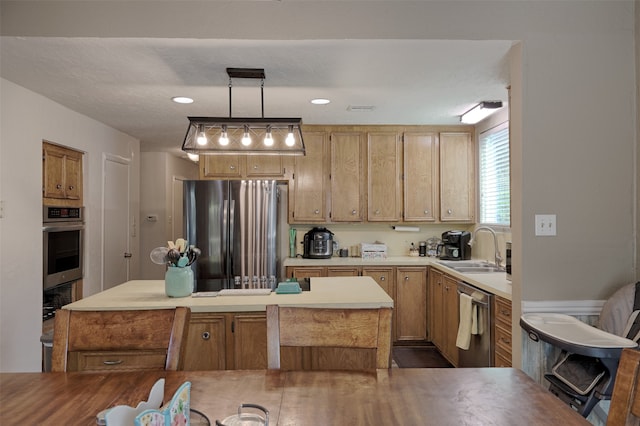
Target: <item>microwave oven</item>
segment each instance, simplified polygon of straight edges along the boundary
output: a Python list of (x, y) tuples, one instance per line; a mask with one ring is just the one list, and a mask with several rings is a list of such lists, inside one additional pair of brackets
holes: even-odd
[(47, 289), (65, 283), (81, 279), (83, 274), (84, 227), (83, 207), (61, 207), (45, 206), (43, 212), (43, 288)]

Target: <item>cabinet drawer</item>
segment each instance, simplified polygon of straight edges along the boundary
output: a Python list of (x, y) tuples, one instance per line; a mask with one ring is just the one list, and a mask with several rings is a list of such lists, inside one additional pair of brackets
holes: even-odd
[(495, 317), (497, 322), (498, 321), (502, 322), (508, 325), (510, 329), (512, 322), (512, 309), (511, 302), (505, 299), (498, 297), (495, 298), (496, 304)]
[(505, 354), (500, 351), (496, 350), (494, 366), (497, 367), (512, 367), (511, 356), (510, 354)]
[(104, 352), (73, 352), (69, 354), (69, 365), (76, 364), (78, 371), (102, 371), (125, 370), (164, 370), (167, 356), (166, 350), (158, 350), (154, 351), (120, 351), (116, 352), (112, 351)]
[(506, 330), (499, 326), (495, 326), (495, 340), (496, 352), (501, 349), (505, 353), (511, 355), (512, 341), (512, 337), (510, 332)]

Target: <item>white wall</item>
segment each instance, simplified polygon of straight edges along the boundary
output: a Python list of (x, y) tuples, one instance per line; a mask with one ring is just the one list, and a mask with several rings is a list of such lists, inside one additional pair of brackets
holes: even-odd
[[(141, 152), (141, 220), (140, 224), (141, 242), (141, 279), (163, 279), (165, 270), (163, 266), (154, 264), (149, 258), (149, 254), (153, 248), (167, 245), (167, 241), (172, 240), (172, 181), (174, 177), (190, 179), (198, 179), (198, 166), (193, 162), (175, 157), (167, 153), (153, 152)], [(157, 222), (151, 222), (145, 219), (150, 215), (158, 216)]]
[[(0, 371), (41, 371), (41, 345), (39, 340), (42, 330), (41, 310), (42, 305), (42, 140), (44, 139), (84, 151), (84, 204), (86, 208), (86, 254), (84, 283), (85, 295), (100, 291), (101, 266), (102, 180), (102, 156), (107, 153), (131, 159), (132, 165), (131, 214), (137, 214), (139, 207), (139, 142), (135, 139), (0, 78), (0, 122), (0, 199), (3, 203), (3, 216), (0, 220)], [(134, 239), (131, 243), (134, 259), (131, 270), (137, 271), (138, 242)]]

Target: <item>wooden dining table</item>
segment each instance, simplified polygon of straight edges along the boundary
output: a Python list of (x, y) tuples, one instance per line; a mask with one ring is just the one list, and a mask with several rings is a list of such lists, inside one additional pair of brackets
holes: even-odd
[(96, 414), (107, 408), (121, 404), (134, 405), (146, 399), (153, 384), (160, 378), (165, 378), (164, 402), (168, 402), (181, 384), (187, 381), (191, 382), (191, 407), (207, 416), (212, 424), (236, 413), (241, 403), (257, 404), (268, 409), (270, 425), (472, 425), (589, 425), (587, 421), (520, 370), (511, 368), (419, 369), (403, 369), (394, 368), (367, 372), (258, 370), (113, 372), (103, 373), (0, 373), (0, 425), (96, 425)]

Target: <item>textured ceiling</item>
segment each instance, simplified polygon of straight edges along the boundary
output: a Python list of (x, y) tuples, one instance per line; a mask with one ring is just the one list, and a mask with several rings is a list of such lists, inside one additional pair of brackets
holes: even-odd
[[(265, 68), (264, 107), (266, 117), (302, 117), (304, 124), (458, 124), (459, 115), (481, 100), (507, 100), (509, 41), (362, 40), (314, 40), (274, 41), (164, 38), (32, 37), (3, 36), (0, 42), (0, 74), (4, 78), (139, 139), (142, 151), (168, 151), (178, 154), (188, 123), (187, 116), (228, 116), (229, 102), (227, 67)], [(233, 79), (232, 116), (260, 117), (260, 95), (259, 80)], [(179, 95), (195, 98), (194, 104), (180, 105), (172, 102), (171, 97)], [(332, 103), (322, 106), (311, 105), (309, 101), (317, 97), (329, 98)], [(349, 106), (374, 106), (373, 112), (350, 111)]]

